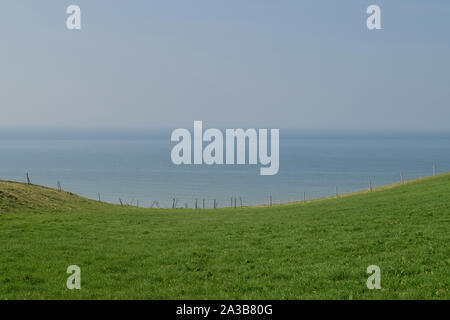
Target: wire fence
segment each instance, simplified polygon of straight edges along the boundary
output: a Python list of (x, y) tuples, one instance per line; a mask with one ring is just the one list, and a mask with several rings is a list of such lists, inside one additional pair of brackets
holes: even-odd
[[(136, 198), (118, 195), (116, 204), (123, 206), (132, 206), (146, 208), (164, 208), (168, 209), (189, 208), (197, 209), (226, 208), (239, 208), (253, 206), (272, 206), (290, 203), (304, 203), (315, 199), (335, 197), (338, 198), (350, 193), (361, 191), (366, 191), (371, 192), (377, 187), (375, 184), (375, 176), (368, 176), (366, 183), (367, 187), (363, 189), (351, 189), (347, 186), (330, 186), (329, 191), (317, 190), (307, 190), (295, 192), (283, 192), (282, 195), (274, 193), (268, 193), (264, 200), (256, 200), (240, 195), (234, 195), (227, 197), (179, 197), (173, 196), (166, 199)], [(392, 183), (407, 183), (408, 177), (404, 172), (400, 172), (398, 176), (398, 181), (392, 181)], [(95, 196), (88, 197), (106, 203), (102, 198), (102, 193), (98, 191)], [(60, 193), (64, 190), (61, 181), (57, 180), (56, 187)], [(25, 175), (26, 183), (32, 184), (31, 175), (28, 171)], [(432, 170), (432, 176), (437, 176), (437, 167), (433, 163)], [(106, 198), (111, 199), (112, 194), (107, 194)], [(421, 178), (426, 176), (415, 176), (413, 179)]]

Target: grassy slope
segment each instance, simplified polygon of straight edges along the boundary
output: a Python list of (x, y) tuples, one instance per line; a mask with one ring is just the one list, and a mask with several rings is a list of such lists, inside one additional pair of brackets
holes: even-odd
[[(358, 194), (347, 197), (274, 207), (206, 210), (183, 209), (171, 210), (143, 209), (105, 204), (48, 188), (0, 181), (0, 299), (55, 298), (173, 298), (232, 298), (317, 299), (321, 298), (356, 299), (426, 298), (449, 299), (450, 263), (450, 175), (447, 174), (375, 192)], [(66, 286), (66, 268), (73, 264), (80, 266), (82, 274), (82, 290), (68, 290)], [(366, 268), (373, 264), (380, 266), (382, 277), (382, 290), (367, 290), (365, 283), (367, 277)]]

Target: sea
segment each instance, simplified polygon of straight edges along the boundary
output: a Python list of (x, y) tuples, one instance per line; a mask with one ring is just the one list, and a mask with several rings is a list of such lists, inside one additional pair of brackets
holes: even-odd
[(175, 203), (176, 207), (201, 207), (212, 208), (215, 200), (217, 207), (260, 205), (298, 201), (332, 196), (347, 193), (368, 189), (370, 184), (374, 187), (400, 182), (401, 174), (407, 180), (433, 175), (433, 165), (437, 173), (450, 172), (450, 131), (323, 130), (280, 129), (280, 165), (278, 174), (271, 176), (260, 176), (260, 165), (174, 165), (169, 154), (175, 143), (170, 141), (171, 129), (67, 129), (0, 129), (0, 179), (25, 182), (27, 172), (32, 183), (56, 188), (59, 181), (63, 189), (89, 198), (108, 202), (153, 207), (170, 208)]

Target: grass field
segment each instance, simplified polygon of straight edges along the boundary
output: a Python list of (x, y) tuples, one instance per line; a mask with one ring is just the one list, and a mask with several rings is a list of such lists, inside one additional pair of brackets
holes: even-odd
[[(0, 182), (0, 299), (264, 299), (450, 299), (450, 174), (380, 189), (370, 193), (364, 192), (336, 199), (327, 199), (270, 207), (231, 209), (148, 209), (105, 204), (48, 188), (11, 182)], [(75, 264), (81, 268), (81, 290), (66, 289), (67, 267)], [(368, 290), (366, 267), (374, 264), (381, 268), (381, 290)]]

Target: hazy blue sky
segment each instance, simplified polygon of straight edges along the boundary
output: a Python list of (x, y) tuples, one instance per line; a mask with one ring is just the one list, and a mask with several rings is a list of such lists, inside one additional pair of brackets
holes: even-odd
[[(206, 126), (294, 128), (397, 128), (450, 129), (450, 1), (438, 0), (340, 1), (232, 0), (126, 1), (74, 0), (34, 1), (2, 0), (0, 4), (0, 85), (1, 127), (119, 126), (132, 127), (192, 127), (193, 120), (203, 120)], [(66, 30), (66, 7), (71, 4), (79, 4), (82, 10), (82, 31)], [(381, 5), (382, 30), (369, 31), (366, 27), (366, 7), (371, 4)]]

